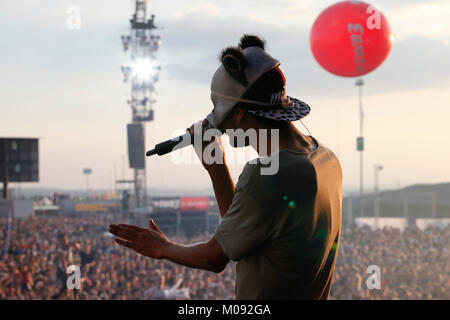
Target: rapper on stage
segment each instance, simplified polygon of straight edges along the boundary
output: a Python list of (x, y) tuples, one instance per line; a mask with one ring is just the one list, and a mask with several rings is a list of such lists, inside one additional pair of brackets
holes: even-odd
[[(152, 259), (165, 259), (181, 265), (208, 270), (212, 272), (221, 272), (231, 260), (236, 262), (236, 278), (235, 299), (327, 299), (329, 295), (339, 246), (342, 208), (342, 171), (337, 157), (315, 137), (303, 133), (293, 124), (310, 113), (309, 104), (286, 94), (286, 79), (280, 68), (280, 62), (266, 52), (264, 40), (257, 36), (244, 34), (237, 46), (224, 48), (220, 55), (220, 65), (212, 78), (211, 87), (211, 97), (214, 107), (211, 113), (205, 119), (187, 129), (193, 136), (202, 134), (205, 127), (212, 128), (227, 135), (233, 147), (253, 146), (260, 158), (246, 163), (235, 186), (230, 175), (220, 138), (217, 134), (210, 140), (193, 147), (210, 177), (222, 218), (209, 241), (192, 245), (185, 245), (173, 242), (162, 233), (152, 219), (148, 229), (124, 224), (111, 224), (110, 230), (118, 243)], [(203, 151), (214, 143), (215, 158), (222, 161), (205, 161)], [(256, 139), (251, 139), (248, 134), (243, 141), (228, 132), (249, 132), (256, 133)]]

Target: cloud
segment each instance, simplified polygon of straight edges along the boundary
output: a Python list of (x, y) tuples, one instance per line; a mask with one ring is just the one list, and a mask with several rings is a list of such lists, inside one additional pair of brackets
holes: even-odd
[[(424, 4), (423, 3), (426, 1), (422, 0), (399, 0), (395, 1), (389, 0), (374, 0), (372, 1), (365, 1), (372, 3), (376, 5), (381, 5), (388, 8), (402, 7), (420, 3)], [(444, 3), (448, 1), (446, 0), (427, 0), (426, 3), (432, 4), (434, 5)]]
[[(246, 14), (227, 16), (214, 15), (215, 10), (202, 2), (194, 9), (177, 18), (161, 19), (158, 23), (165, 28), (159, 31), (163, 34), (163, 44), (158, 54), (163, 66), (163, 77), (206, 85), (208, 86), (214, 72), (219, 65), (217, 57), (221, 49), (229, 45), (236, 45), (243, 33), (257, 33), (268, 40), (267, 50), (282, 62), (282, 68), (288, 79), (288, 88), (300, 96), (305, 94), (319, 95), (326, 91), (328, 95), (345, 95), (354, 93), (353, 80), (334, 76), (322, 69), (314, 59), (309, 48), (309, 26), (274, 26), (271, 21), (256, 21)], [(77, 73), (120, 76), (119, 69), (121, 64), (125, 62), (129, 55), (122, 53), (119, 38), (122, 24), (107, 24), (87, 25), (78, 31), (69, 31), (62, 25), (58, 28), (45, 25), (18, 25), (13, 21), (9, 21), (8, 25), (18, 32), (18, 36), (13, 37), (2, 31), (8, 44), (0, 52), (2, 68), (14, 78), (21, 77), (25, 74), (38, 73), (46, 74), (55, 73), (70, 75)], [(386, 61), (376, 70), (365, 77), (372, 86), (384, 91), (403, 90), (420, 87), (437, 86), (450, 79), (450, 63), (447, 58), (450, 54), (450, 46), (446, 42), (439, 39), (413, 34), (406, 34), (399, 37)], [(22, 35), (27, 33), (26, 39)]]
[[(43, 0), (37, 5), (31, 0), (15, 2), (0, 1), (0, 19), (5, 24), (0, 33), (4, 45), (0, 53), (0, 67), (6, 76), (0, 79), (0, 97), (5, 107), (0, 118), (2, 131), (8, 135), (14, 134), (44, 136), (42, 152), (43, 159), (42, 180), (44, 184), (82, 186), (83, 181), (79, 171), (87, 162), (94, 167), (94, 172), (106, 171), (126, 153), (125, 123), (129, 121), (130, 111), (125, 102), (129, 97), (129, 84), (122, 84), (120, 77), (120, 65), (128, 60), (129, 54), (121, 52), (120, 35), (129, 32), (129, 20), (133, 9), (133, 1), (112, 2), (104, 0), (93, 1), (83, 0), (76, 1), (82, 9), (82, 28), (78, 31), (69, 31), (66, 27), (66, 6), (74, 3), (68, 0), (58, 2)], [(223, 47), (236, 44), (243, 33), (258, 33), (268, 40), (267, 50), (282, 62), (281, 66), (288, 81), (288, 92), (311, 103), (317, 116), (308, 120), (327, 144), (334, 143), (333, 116), (330, 112), (337, 105), (356, 104), (354, 80), (333, 76), (321, 68), (311, 54), (308, 42), (310, 23), (331, 1), (317, 1), (227, 0), (212, 2), (191, 0), (149, 2), (156, 5), (157, 24), (162, 27), (163, 45), (158, 55), (164, 67), (161, 82), (157, 83), (158, 101), (155, 107), (156, 119), (148, 128), (148, 144), (152, 145), (171, 136), (172, 128), (180, 127), (201, 117), (208, 108), (212, 107), (209, 97), (209, 82), (219, 63), (217, 57)], [(434, 121), (423, 126), (435, 137), (430, 146), (436, 147), (445, 143), (446, 91), (439, 89), (445, 84), (449, 84), (450, 70), (448, 59), (450, 48), (443, 38), (432, 30), (447, 29), (446, 14), (440, 11), (442, 1), (427, 1), (437, 7), (427, 6), (422, 17), (419, 10), (424, 3), (411, 0), (405, 1), (379, 0), (399, 37), (390, 55), (380, 68), (365, 77), (365, 98), (368, 104), (384, 107), (385, 116), (379, 121), (372, 136), (380, 139), (378, 144), (372, 144), (374, 153), (366, 159), (375, 159), (388, 155), (392, 159), (400, 159), (407, 147), (413, 157), (416, 151), (417, 127), (424, 105)], [(190, 182), (186, 172), (199, 178), (198, 183), (208, 183), (207, 174), (201, 170), (167, 165), (157, 158), (152, 158), (148, 168), (159, 162), (167, 173), (166, 182)], [(346, 155), (343, 167), (353, 171), (352, 153), (354, 146), (352, 127), (358, 121), (345, 111), (347, 129)], [(390, 131), (399, 130), (398, 118), (404, 123), (401, 134), (379, 135), (379, 123), (389, 124)], [(442, 176), (449, 155), (444, 155), (433, 173), (437, 180)], [(386, 152), (386, 142), (396, 136), (397, 142), (390, 145), (391, 152)], [(404, 165), (392, 163), (392, 170), (403, 170)], [(284, 14), (293, 12), (291, 19), (284, 21)], [(181, 9), (181, 14), (175, 17), (173, 7)], [(417, 166), (423, 159), (419, 158), (409, 166)], [(149, 171), (153, 184), (155, 169)], [(424, 146), (429, 136), (422, 134)]]
[(322, 2), (307, 0), (288, 0), (289, 4), (286, 8), (285, 12), (281, 19), (283, 23), (291, 23), (303, 25), (311, 25), (322, 10), (326, 8), (326, 4), (325, 7)]
[[(274, 26), (267, 23), (251, 21), (249, 16), (220, 17), (186, 15), (181, 18), (163, 21), (165, 42), (160, 54), (168, 62), (166, 71), (173, 77), (187, 81), (202, 82), (208, 85), (211, 78), (218, 65), (217, 56), (222, 48), (229, 45), (235, 45), (243, 33), (254, 32), (259, 34), (268, 40), (267, 47), (268, 51), (282, 62), (282, 68), (288, 80), (288, 88), (301, 95), (306, 93), (315, 95), (319, 95), (325, 92), (329, 95), (339, 95), (354, 94), (353, 79), (336, 77), (323, 70), (314, 59), (309, 48), (309, 28), (300, 26)], [(392, 50), (386, 61), (377, 69), (365, 77), (370, 85), (383, 91), (408, 90), (413, 88), (437, 86), (450, 79), (450, 63), (447, 58), (450, 54), (450, 47), (440, 40), (417, 35), (408, 35), (395, 42)]]
[(205, 2), (201, 2), (196, 5), (192, 7), (187, 9), (183, 9), (176, 11), (175, 16), (177, 18), (182, 18), (180, 17), (196, 14), (213, 16), (217, 16), (219, 12), (218, 8), (217, 6), (210, 3)]
[[(450, 19), (446, 18), (450, 15), (450, 2), (447, 0), (431, 0), (427, 1), (419, 0), (375, 0), (371, 1), (365, 1), (376, 6), (388, 19), (397, 37), (401, 37), (411, 35), (419, 35), (444, 40), (450, 38)], [(329, 6), (333, 4), (328, 1), (296, 0), (289, 0), (285, 10), (281, 14), (281, 19), (274, 19), (273, 23), (279, 25), (292, 25), (311, 26), (319, 14)]]
[(430, 1), (422, 2), (413, 3), (407, 6), (395, 7), (385, 12), (386, 16), (390, 21), (393, 31), (398, 38), (411, 35), (416, 35), (436, 39), (442, 39), (442, 40), (450, 38), (450, 19), (447, 18), (450, 14), (450, 2)]

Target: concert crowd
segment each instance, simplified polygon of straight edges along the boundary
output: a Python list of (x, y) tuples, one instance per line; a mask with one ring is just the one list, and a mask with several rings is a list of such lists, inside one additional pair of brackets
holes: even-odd
[[(0, 299), (187, 299), (234, 299), (234, 263), (230, 262), (224, 271), (219, 274), (180, 266), (167, 261), (147, 258), (114, 243), (113, 239), (107, 231), (110, 223), (118, 221), (107, 216), (92, 215), (82, 217), (60, 216), (39, 216), (21, 220), (13, 219), (8, 250), (0, 256), (0, 295)], [(430, 228), (423, 231), (412, 227), (402, 232), (396, 229), (373, 231), (368, 228), (354, 227), (342, 230), (332, 290), (330, 299), (450, 299), (449, 257), (450, 226), (444, 229)], [(68, 265), (80, 266), (81, 288), (72, 290), (67, 288), (67, 279), (72, 273), (66, 273)], [(368, 289), (366, 282), (371, 275), (366, 269), (373, 264), (380, 268), (381, 289)], [(208, 235), (202, 234), (189, 238), (168, 234), (172, 241), (186, 244), (206, 240)], [(7, 219), (0, 219), (0, 251), (3, 247), (6, 239)]]

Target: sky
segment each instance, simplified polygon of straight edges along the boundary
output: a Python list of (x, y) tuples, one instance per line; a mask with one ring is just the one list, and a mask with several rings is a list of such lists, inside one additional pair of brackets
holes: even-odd
[[(129, 33), (129, 20), (134, 10), (134, 1), (42, 0), (2, 0), (0, 4), (0, 137), (40, 137), (40, 183), (23, 183), (21, 187), (43, 187), (81, 189), (86, 187), (86, 179), (82, 172), (83, 168), (92, 168), (90, 188), (113, 188), (113, 179), (132, 178), (132, 172), (128, 167), (126, 125), (131, 119), (131, 111), (126, 103), (130, 93), (130, 86), (122, 81), (120, 69), (130, 58), (122, 50), (120, 35)], [(156, 86), (158, 94), (155, 106), (155, 121), (146, 125), (146, 146), (149, 150), (157, 143), (179, 134), (192, 123), (204, 117), (212, 108), (209, 89), (212, 76), (219, 65), (217, 56), (224, 47), (236, 44), (243, 33), (257, 33), (267, 40), (267, 51), (281, 62), (281, 67), (286, 77), (288, 94), (306, 101), (313, 109), (303, 122), (315, 138), (338, 154), (343, 170), (345, 191), (356, 190), (359, 184), (359, 156), (354, 147), (359, 128), (358, 93), (354, 78), (337, 77), (324, 70), (314, 59), (309, 46), (309, 35), (312, 24), (321, 11), (337, 1), (317, 0), (229, 0), (215, 1), (179, 0), (167, 1), (149, 1), (148, 10), (156, 14), (156, 20), (163, 42), (157, 55), (162, 67), (160, 79)], [(375, 164), (384, 165), (380, 175), (380, 189), (392, 189), (418, 183), (450, 182), (450, 149), (448, 145), (450, 110), (450, 0), (373, 0), (372, 4), (380, 8), (389, 21), (396, 38), (389, 56), (379, 68), (364, 77), (363, 100), (365, 115), (364, 177), (366, 190), (373, 190)], [(147, 158), (148, 186), (154, 188), (206, 188), (210, 186), (209, 177), (200, 164), (178, 165), (168, 156)], [(68, 9), (73, 4), (81, 9), (81, 25), (79, 30), (67, 29)], [(244, 163), (231, 163), (232, 178), (237, 179)], [(239, 150), (250, 158), (257, 156), (253, 150)], [(227, 146), (226, 150), (232, 160), (235, 152)], [(306, 133), (304, 127), (298, 122), (298, 128)]]

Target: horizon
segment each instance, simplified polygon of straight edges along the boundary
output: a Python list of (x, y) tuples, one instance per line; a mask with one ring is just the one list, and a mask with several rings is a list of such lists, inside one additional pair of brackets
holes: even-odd
[[(173, 186), (158, 186), (147, 188), (147, 193), (151, 198), (152, 192), (156, 193), (155, 197), (162, 197), (167, 196), (171, 197), (184, 196), (207, 196), (214, 197), (214, 192), (212, 186), (186, 185), (175, 185)], [(10, 191), (16, 196), (22, 195), (22, 191), (28, 193), (28, 195), (24, 197), (42, 196), (42, 193), (46, 192), (50, 195), (52, 193), (57, 193), (80, 194), (89, 194), (85, 188), (76, 189), (58, 188), (39, 186), (41, 187), (10, 188)], [(450, 180), (449, 182), (426, 184), (418, 183), (405, 186), (398, 188), (386, 189), (378, 192), (380, 195), (384, 193), (394, 192), (417, 187), (449, 186), (450, 186)], [(349, 196), (354, 197), (359, 197), (359, 189), (347, 189), (343, 190), (343, 194), (344, 198)], [(114, 191), (110, 189), (103, 189), (99, 188), (95, 189), (90, 188), (89, 193), (95, 192), (96, 193), (104, 193)], [(364, 192), (365, 197), (375, 194), (373, 190)], [(179, 193), (181, 194), (163, 195), (166, 193)], [(33, 191), (36, 194), (30, 195)], [(39, 190), (43, 191), (39, 194)], [(19, 195), (15, 195), (17, 191)]]

